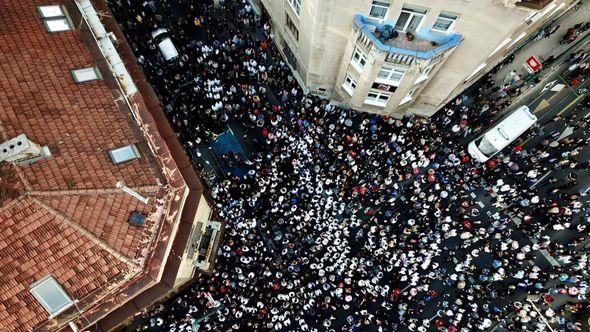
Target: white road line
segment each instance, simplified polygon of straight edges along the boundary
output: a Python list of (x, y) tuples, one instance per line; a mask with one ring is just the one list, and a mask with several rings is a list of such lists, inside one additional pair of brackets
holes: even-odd
[(543, 249), (539, 251), (542, 255), (553, 267), (557, 266), (561, 266), (558, 261), (549, 254), (548, 251)]
[(532, 188), (536, 187), (539, 183), (545, 179), (551, 172), (552, 171), (548, 171), (547, 173), (542, 176), (539, 180), (534, 183), (531, 187)]

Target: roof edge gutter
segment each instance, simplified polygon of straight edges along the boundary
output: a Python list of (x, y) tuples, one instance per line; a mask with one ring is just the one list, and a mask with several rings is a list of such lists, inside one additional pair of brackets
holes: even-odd
[(127, 103), (130, 104), (127, 97), (132, 95), (138, 91), (131, 77), (110, 38), (110, 34), (105, 29), (99, 17), (90, 0), (75, 0), (76, 5), (90, 29), (92, 35), (98, 45), (101, 52), (114, 75), (119, 86), (124, 93)]

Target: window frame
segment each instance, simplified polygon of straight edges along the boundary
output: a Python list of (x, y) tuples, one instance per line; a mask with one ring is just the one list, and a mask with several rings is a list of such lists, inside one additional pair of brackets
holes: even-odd
[(285, 13), (286, 15), (285, 25), (289, 31), (291, 35), (294, 39), (295, 41), (299, 41), (299, 31), (295, 24), (288, 13)]
[(342, 87), (350, 96), (352, 96), (358, 84), (349, 74), (346, 74), (346, 76), (343, 84)]
[[(441, 11), (437, 17), (431, 29), (435, 31), (444, 33), (448, 33), (452, 32), (456, 23), (460, 16), (461, 15), (449, 12)], [(443, 20), (450, 21), (448, 28), (444, 30), (436, 27), (436, 25), (441, 19)], [(448, 17), (449, 16), (454, 16), (454, 18), (450, 17)], [(448, 16), (446, 17), (443, 16), (446, 15)]]
[[(49, 314), (49, 318), (55, 317), (68, 309), (74, 305), (77, 301), (71, 299), (67, 293), (55, 278), (50, 274), (49, 274), (34, 282), (34, 283), (29, 286), (29, 291), (38, 302)], [(53, 291), (56, 291), (66, 300), (64, 304), (57, 308), (51, 308), (51, 304), (47, 302), (40, 292), (36, 291), (40, 286), (49, 284)]]
[[(391, 7), (391, 3), (386, 2), (377, 0), (373, 0), (371, 3), (371, 6), (369, 10), (368, 16), (375, 19), (380, 20), (384, 20), (387, 16)], [(370, 13), (372, 13), (374, 8), (386, 9), (385, 10), (385, 12), (382, 17), (375, 16)]]
[[(397, 87), (399, 87), (400, 84), (407, 72), (407, 70), (398, 67), (394, 67), (384, 66), (379, 71), (375, 80), (375, 83), (377, 83), (389, 85)], [(382, 71), (387, 71), (388, 69), (389, 73), (386, 78), (383, 78), (379, 77)], [(395, 73), (400, 74), (401, 72), (401, 77), (397, 80), (393, 80), (392, 77)]]
[[(48, 33), (56, 33), (73, 30), (73, 25), (68, 15), (66, 8), (62, 5), (55, 4), (53, 5), (43, 5), (37, 6), (37, 10), (42, 23)], [(60, 14), (52, 15), (46, 15), (43, 10), (44, 8), (48, 8), (53, 7), (59, 9)], [(68, 28), (63, 29), (59, 29), (51, 28), (51, 24), (47, 22), (62, 22)]]
[(300, 16), (302, 1), (303, 0), (287, 0), (287, 1), (295, 14), (299, 18)]
[[(380, 107), (386, 107), (388, 102), (392, 96), (393, 94), (394, 93), (372, 89), (368, 92), (367, 96), (364, 101), (364, 104)], [(387, 98), (384, 102), (382, 99), (383, 96), (387, 96)], [(376, 96), (375, 98), (370, 98), (371, 93), (372, 94)]]
[[(89, 82), (102, 79), (102, 76), (99, 70), (96, 66), (92, 66), (92, 67), (79, 68), (75, 69), (71, 69), (70, 71), (74, 81), (79, 84), (87, 82)], [(92, 70), (94, 73), (96, 77), (91, 79), (81, 80), (75, 75), (77, 75), (76, 73), (81, 71), (85, 71), (86, 70)]]
[[(368, 59), (367, 56), (360, 47), (357, 46), (353, 52), (350, 62), (350, 63), (360, 74), (364, 68)], [(358, 62), (355, 58), (358, 53), (359, 56)]]
[[(108, 154), (113, 164), (118, 165), (141, 158), (141, 155), (135, 144), (129, 144), (127, 145), (121, 146), (117, 148), (112, 149), (108, 151)], [(118, 151), (116, 150), (122, 150), (127, 148), (130, 148), (134, 155), (134, 157), (129, 158), (125, 158), (117, 160), (115, 159), (115, 155)]]
[[(414, 16), (420, 16), (420, 21), (416, 28), (412, 31), (418, 31), (421, 27), (424, 22), (424, 19), (428, 13), (428, 10), (417, 7), (407, 5), (403, 5), (402, 9), (401, 9), (397, 19), (395, 22), (396, 24), (394, 28), (398, 31), (403, 33), (408, 32), (408, 28)], [(400, 18), (403, 13), (410, 14), (404, 25), (403, 29), (397, 29), (397, 24)], [(424, 10), (424, 13), (419, 12)]]

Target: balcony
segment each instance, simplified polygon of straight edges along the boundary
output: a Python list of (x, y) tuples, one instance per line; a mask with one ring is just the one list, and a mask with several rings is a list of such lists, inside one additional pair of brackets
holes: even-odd
[(396, 58), (401, 62), (412, 63), (414, 58), (423, 59), (431, 59), (458, 45), (463, 37), (459, 34), (454, 33), (448, 34), (433, 32), (426, 28), (423, 28), (413, 34), (414, 38), (410, 40), (405, 33), (400, 33), (396, 38), (382, 38), (386, 34), (388, 29), (395, 26), (394, 22), (387, 22), (386, 25), (377, 23), (360, 14), (355, 14), (355, 26), (363, 33), (359, 41), (366, 45), (372, 43), (380, 50), (391, 54), (389, 58)]
[(542, 9), (547, 5), (553, 1), (554, 0), (520, 0), (520, 1), (516, 3), (516, 5), (529, 8), (538, 10)]

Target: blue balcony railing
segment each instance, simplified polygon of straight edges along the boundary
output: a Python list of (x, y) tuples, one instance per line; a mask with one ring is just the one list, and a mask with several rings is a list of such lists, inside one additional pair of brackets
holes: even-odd
[[(406, 37), (402, 33), (395, 39), (384, 42), (376, 35), (376, 32), (384, 31), (387, 25), (394, 27), (394, 22), (386, 22), (386, 24), (380, 24), (375, 22), (360, 14), (355, 14), (355, 24), (367, 38), (371, 40), (379, 49), (386, 52), (399, 54), (416, 57), (422, 59), (429, 59), (443, 52), (456, 46), (461, 42), (462, 36), (456, 33), (447, 34), (437, 33), (425, 28), (421, 29), (415, 33), (415, 39), (412, 41), (403, 41)], [(424, 47), (424, 44), (428, 44), (428, 47)]]

